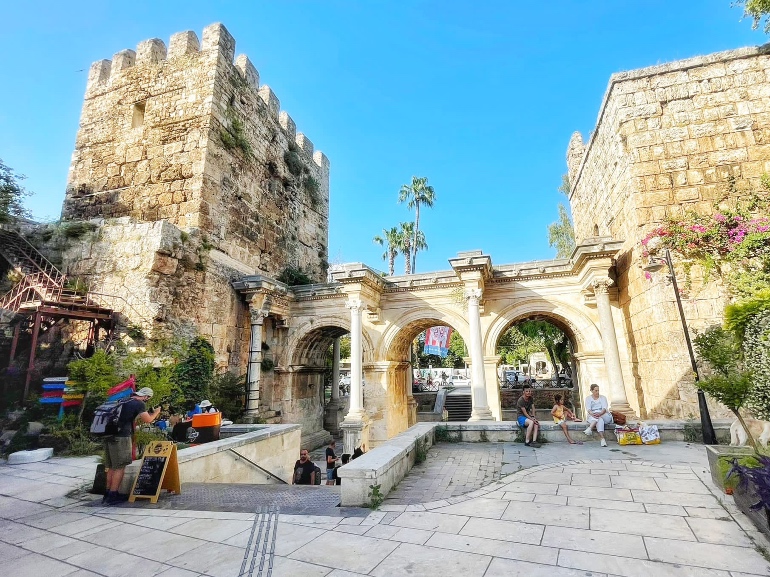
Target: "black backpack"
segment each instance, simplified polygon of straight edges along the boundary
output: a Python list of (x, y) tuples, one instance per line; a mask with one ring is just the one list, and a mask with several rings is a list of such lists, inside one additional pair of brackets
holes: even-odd
[(314, 485), (320, 485), (321, 483), (321, 469), (316, 465), (314, 465), (315, 481)]
[(123, 399), (116, 401), (109, 401), (99, 406), (95, 409), (94, 416), (90, 429), (90, 433), (97, 437), (105, 437), (115, 435), (119, 432), (122, 410), (124, 406), (129, 399)]

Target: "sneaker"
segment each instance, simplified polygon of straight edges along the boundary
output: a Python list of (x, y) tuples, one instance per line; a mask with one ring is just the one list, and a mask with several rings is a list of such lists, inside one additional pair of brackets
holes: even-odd
[(588, 436), (592, 436), (592, 431), (591, 427), (588, 427), (584, 430), (584, 434)]
[(533, 448), (540, 448), (542, 445), (540, 443), (536, 442), (531, 442), (528, 446), (532, 447)]
[(602, 438), (601, 441), (600, 445), (603, 447), (607, 447), (607, 444), (606, 440)]
[(531, 446), (531, 442), (526, 442), (525, 441), (524, 446), (528, 446), (527, 447)]

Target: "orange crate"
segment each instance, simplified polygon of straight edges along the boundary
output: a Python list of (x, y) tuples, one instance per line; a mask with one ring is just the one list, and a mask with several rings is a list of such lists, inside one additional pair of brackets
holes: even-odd
[(192, 425), (194, 428), (220, 426), (222, 421), (222, 412), (217, 412), (215, 413), (207, 413), (197, 414), (193, 415), (192, 421)]

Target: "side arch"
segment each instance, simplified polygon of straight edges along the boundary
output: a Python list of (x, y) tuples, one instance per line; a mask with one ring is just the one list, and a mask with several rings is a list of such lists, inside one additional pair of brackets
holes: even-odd
[[(288, 337), (286, 348), (286, 357), (288, 365), (301, 365), (307, 363), (310, 352), (321, 339), (332, 339), (350, 332), (350, 319), (341, 320), (339, 316), (325, 316), (306, 321), (297, 327)], [(375, 359), (372, 339), (364, 327), (362, 333), (364, 356), (364, 362), (370, 362)]]

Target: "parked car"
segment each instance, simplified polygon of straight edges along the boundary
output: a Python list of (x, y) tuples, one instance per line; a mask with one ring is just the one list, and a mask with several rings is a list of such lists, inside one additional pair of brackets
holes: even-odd
[(466, 387), (471, 385), (471, 380), (467, 378), (460, 375), (452, 375), (447, 380), (447, 386), (462, 387)]

